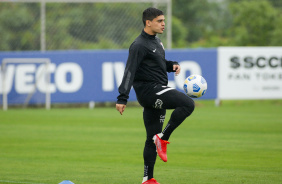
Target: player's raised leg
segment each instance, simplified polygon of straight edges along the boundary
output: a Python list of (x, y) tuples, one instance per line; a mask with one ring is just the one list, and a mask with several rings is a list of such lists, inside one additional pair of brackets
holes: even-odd
[(167, 147), (168, 141), (172, 133), (187, 117), (191, 115), (191, 114), (194, 110), (195, 105), (193, 100), (183, 93), (171, 88), (165, 87), (162, 86), (156, 94), (156, 101), (157, 101), (162, 104), (160, 108), (167, 109), (175, 109), (172, 113), (169, 121), (167, 125), (161, 133), (156, 134), (153, 138), (155, 145), (156, 145), (158, 154), (163, 161), (167, 163)]
[(168, 109), (175, 109), (172, 113), (170, 119), (162, 132), (163, 135), (162, 135), (161, 139), (166, 140), (168, 141), (172, 133), (185, 119), (191, 115), (194, 110), (195, 106), (195, 105), (194, 101), (185, 94), (174, 89), (163, 94), (162, 99), (164, 99), (163, 102), (164, 103), (163, 108)]

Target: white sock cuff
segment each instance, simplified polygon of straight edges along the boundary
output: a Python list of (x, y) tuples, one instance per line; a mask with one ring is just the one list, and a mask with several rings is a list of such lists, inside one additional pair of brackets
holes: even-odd
[(156, 135), (160, 136), (158, 137), (161, 138), (162, 138), (164, 134), (162, 133), (160, 133)]
[(144, 177), (143, 176), (143, 180), (142, 183), (148, 180), (148, 176)]

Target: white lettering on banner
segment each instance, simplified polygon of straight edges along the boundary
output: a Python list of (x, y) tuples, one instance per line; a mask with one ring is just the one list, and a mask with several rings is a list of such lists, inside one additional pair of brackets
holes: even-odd
[(112, 62), (104, 62), (102, 65), (102, 87), (103, 91), (113, 91), (114, 89), (114, 81), (113, 66)]
[[(125, 66), (123, 62), (115, 62), (114, 65), (114, 70), (116, 81), (117, 86), (121, 86), (120, 85), (122, 81), (123, 75), (125, 68)], [(123, 72), (118, 72), (118, 71), (122, 71)]]
[(125, 66), (123, 62), (104, 62), (102, 65), (102, 90), (106, 92), (114, 91), (115, 87), (114, 81), (116, 81), (116, 85), (117, 87), (121, 84), (123, 75), (124, 73)]
[[(183, 62), (179, 62), (179, 64), (181, 67), (181, 71), (177, 77), (175, 77), (175, 82), (177, 87), (181, 89), (183, 88), (183, 86), (185, 79), (189, 76), (186, 76), (187, 71), (190, 71), (191, 76), (193, 74), (195, 74), (202, 75), (202, 71), (200, 65), (195, 61), (181, 61)], [(172, 85), (171, 87), (173, 87)]]
[[(83, 72), (81, 68), (78, 64), (74, 63), (64, 63), (60, 65), (59, 65), (56, 71), (55, 78), (56, 83), (58, 84), (57, 87), (61, 92), (70, 93), (76, 92), (77, 91), (81, 88), (83, 81)], [(67, 79), (67, 76), (68, 72), (71, 76), (71, 79), (68, 83)]]
[(34, 75), (36, 68), (37, 67), (33, 64), (27, 64), (23, 65), (19, 65), (16, 69), (15, 78), (15, 90), (20, 94), (22, 94), (31, 93), (34, 89), (35, 78)]
[[(39, 91), (43, 93), (47, 91), (46, 86), (47, 88), (47, 81), (48, 81), (46, 77), (48, 73), (54, 73), (56, 70), (56, 65), (54, 63), (50, 63), (48, 67), (48, 71), (46, 71), (46, 66), (45, 64), (41, 64), (38, 68), (36, 72), (37, 87)], [(48, 89), (50, 93), (54, 93), (56, 92), (56, 88), (55, 84), (49, 84), (48, 87)]]
[[(42, 92), (46, 92), (46, 85), (47, 83), (46, 72), (50, 73), (54, 73), (54, 84), (49, 84), (48, 88), (51, 93), (55, 93), (57, 89), (62, 92), (67, 93), (73, 93), (79, 90), (83, 83), (83, 72), (80, 66), (76, 63), (67, 62), (60, 64), (56, 69), (56, 65), (53, 63), (49, 64), (48, 71), (46, 71), (46, 65), (42, 64), (38, 66), (38, 68), (36, 64), (10, 64), (6, 66), (6, 72), (4, 73), (5, 77), (5, 91), (7, 94), (11, 91), (13, 84), (13, 79), (15, 79), (15, 91), (20, 94), (26, 94), (32, 92), (35, 88)], [(0, 93), (3, 94), (2, 77), (2, 70), (0, 70)], [(67, 77), (67, 76), (69, 76), (69, 81)], [(35, 87), (35, 81), (37, 84)]]
[(174, 80), (172, 81), (173, 80), (168, 80), (168, 85), (166, 85), (172, 88), (176, 88), (176, 84)]
[(282, 47), (220, 47), (218, 50), (218, 95), (220, 99), (275, 99), (282, 98)]
[[(15, 66), (13, 65), (8, 65), (6, 68), (5, 76), (4, 76), (6, 83), (5, 81), (5, 86), (4, 88), (6, 93), (10, 92), (12, 88), (14, 75), (15, 71)], [(1, 72), (0, 76), (0, 92), (2, 95), (3, 91), (2, 78), (3, 75)], [(2, 69), (0, 65), (0, 73), (1, 71), (2, 73)]]
[[(123, 75), (124, 73), (125, 66), (123, 62), (104, 62), (102, 65), (102, 87), (103, 91), (108, 92), (113, 91), (115, 88), (115, 84), (117, 88), (121, 84)], [(168, 81), (168, 86), (175, 88), (177, 87), (181, 89), (183, 88), (183, 84), (187, 76), (186, 75), (186, 71), (190, 71), (191, 74), (195, 74), (202, 75), (202, 71), (200, 65), (195, 61), (183, 61), (179, 63), (181, 66), (181, 70), (180, 74), (176, 77), (175, 76), (175, 81)], [(116, 84), (113, 82), (116, 81)]]

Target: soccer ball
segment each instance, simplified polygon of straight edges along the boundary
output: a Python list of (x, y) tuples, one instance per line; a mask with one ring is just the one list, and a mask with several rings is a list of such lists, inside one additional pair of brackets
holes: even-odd
[(207, 89), (207, 83), (205, 79), (202, 76), (198, 75), (189, 75), (191, 76), (187, 77), (184, 83), (184, 85), (183, 87), (186, 94), (190, 97), (194, 98), (198, 98), (202, 96), (206, 93)]

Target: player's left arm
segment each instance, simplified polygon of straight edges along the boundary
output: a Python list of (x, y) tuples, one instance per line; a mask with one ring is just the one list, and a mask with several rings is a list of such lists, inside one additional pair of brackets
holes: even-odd
[(180, 73), (181, 69), (181, 66), (178, 64), (174, 64), (173, 67), (173, 71), (175, 71), (175, 76), (176, 76)]
[(178, 62), (174, 61), (172, 61), (164, 60), (166, 61), (167, 71), (168, 72), (175, 72), (175, 75), (178, 75), (180, 72), (181, 68)]

